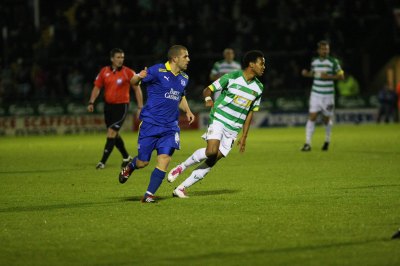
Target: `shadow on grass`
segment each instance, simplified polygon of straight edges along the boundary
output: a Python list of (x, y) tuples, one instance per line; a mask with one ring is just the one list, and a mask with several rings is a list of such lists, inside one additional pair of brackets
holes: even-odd
[[(119, 197), (114, 199), (120, 199), (118, 200), (124, 202), (126, 201), (139, 202), (144, 197), (142, 196), (132, 196), (128, 197)], [(160, 197), (156, 196), (156, 201), (162, 201), (168, 198)]]
[[(0, 208), (0, 213), (13, 213), (26, 212), (49, 211), (66, 209), (95, 207), (102, 206), (106, 207), (107, 206), (114, 205), (129, 201), (134, 202), (140, 202), (143, 196), (134, 196), (132, 197), (123, 197), (113, 198), (109, 201), (99, 202), (91, 202), (71, 203), (67, 203), (48, 205), (25, 206), (21, 206), (4, 208)], [(156, 201), (161, 201), (167, 199), (162, 197), (158, 197)]]
[(221, 190), (216, 190), (200, 191), (196, 191), (190, 192), (190, 195), (188, 196), (208, 196), (215, 195), (228, 194), (232, 194), (237, 193), (241, 190), (223, 189), (219, 189)]
[(79, 168), (74, 168), (76, 169), (71, 168), (59, 169), (50, 169), (46, 170), (38, 169), (22, 170), (18, 171), (13, 170), (11, 171), (0, 171), (0, 174), (27, 174), (32, 173), (30, 174), (44, 173), (63, 172), (77, 171), (81, 171), (84, 169), (81, 167)]
[(349, 189), (363, 189), (380, 188), (395, 187), (399, 187), (400, 185), (400, 184), (385, 184), (387, 185), (381, 184), (383, 185), (377, 185), (363, 186), (349, 187), (341, 188), (337, 188), (338, 190)]
[(107, 206), (112, 204), (116, 204), (119, 202), (112, 201), (108, 201), (106, 202), (93, 202), (71, 203), (67, 203), (48, 205), (26, 206), (21, 206), (4, 208), (0, 208), (0, 213), (26, 212), (43, 211), (49, 211), (62, 209), (81, 208), (97, 206)]
[(326, 249), (335, 248), (355, 246), (381, 242), (387, 242), (391, 241), (390, 237), (385, 238), (379, 238), (367, 240), (354, 241), (348, 242), (344, 242), (328, 244), (315, 245), (311, 245), (292, 247), (287, 247), (272, 249), (266, 249), (248, 250), (240, 252), (216, 252), (195, 256), (191, 256), (176, 258), (169, 258), (166, 260), (172, 261), (176, 261), (178, 264), (184, 262), (188, 261), (193, 261), (200, 262), (203, 260), (216, 259), (220, 260), (225, 258), (230, 260), (234, 257), (238, 257), (247, 256), (268, 254), (285, 253), (297, 252), (318, 251)]
[[(240, 191), (238, 190), (232, 190), (226, 189), (222, 189), (220, 190), (198, 191), (192, 192), (191, 191), (190, 196), (206, 196), (217, 195), (234, 193), (238, 193)], [(121, 201), (133, 201), (133, 202), (141, 200), (143, 196), (131, 196), (127, 197), (114, 197), (110, 199), (117, 199)], [(172, 198), (172, 196), (170, 197), (157, 197), (157, 201), (160, 201), (170, 199)]]
[[(9, 207), (4, 208), (0, 208), (0, 213), (15, 213), (24, 212), (47, 211), (58, 210), (62, 209), (83, 208), (91, 207), (96, 206), (107, 206), (115, 204), (119, 204), (121, 202), (125, 202), (129, 201), (134, 202), (139, 202), (142, 198), (142, 196), (132, 196), (128, 197), (116, 197), (112, 198), (108, 201), (100, 202), (87, 202), (69, 203), (65, 203), (49, 205), (24, 206)], [(237, 193), (239, 190), (222, 189), (222, 190), (201, 191), (193, 192), (192, 195), (195, 196), (205, 196), (225, 194), (233, 193)], [(171, 198), (163, 197), (157, 197), (157, 201), (162, 201)]]
[[(216, 190), (196, 191), (190, 192), (190, 196), (209, 196), (227, 194), (237, 193), (241, 190), (229, 189), (220, 189)], [(139, 201), (141, 200), (143, 196), (133, 196), (129, 197), (114, 197), (110, 199), (116, 199), (120, 201)], [(157, 201), (163, 200), (170, 199), (170, 197), (157, 197)]]

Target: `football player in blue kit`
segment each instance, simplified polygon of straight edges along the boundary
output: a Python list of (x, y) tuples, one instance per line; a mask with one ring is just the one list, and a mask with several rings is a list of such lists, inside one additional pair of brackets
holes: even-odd
[(151, 156), (153, 150), (157, 150), (157, 164), (151, 175), (149, 184), (146, 192), (141, 201), (144, 203), (155, 203), (155, 193), (160, 186), (165, 176), (171, 157), (176, 149), (180, 149), (180, 129), (178, 125), (179, 109), (183, 110), (190, 124), (196, 119), (191, 111), (185, 96), (185, 89), (188, 83), (188, 75), (184, 73), (190, 60), (187, 48), (181, 45), (173, 45), (168, 52), (168, 62), (154, 65), (147, 69), (147, 76), (141, 81), (147, 88), (147, 101), (140, 114), (141, 125), (139, 129), (138, 144), (138, 154), (126, 167), (122, 169), (119, 175), (119, 183), (125, 183), (134, 170), (146, 167), (149, 163)]

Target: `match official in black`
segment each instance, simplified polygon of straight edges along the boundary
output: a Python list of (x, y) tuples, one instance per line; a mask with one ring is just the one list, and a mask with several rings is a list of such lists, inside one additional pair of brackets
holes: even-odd
[(130, 97), (130, 88), (132, 87), (135, 94), (138, 110), (137, 114), (138, 116), (143, 105), (143, 98), (141, 89), (138, 82), (148, 74), (146, 69), (137, 74), (131, 69), (123, 65), (124, 61), (124, 51), (118, 48), (113, 48), (110, 53), (111, 65), (103, 67), (95, 79), (87, 109), (90, 113), (94, 111), (94, 103), (103, 88), (103, 91), (105, 104), (104, 109), (104, 116), (107, 129), (107, 138), (102, 157), (100, 161), (96, 166), (96, 169), (103, 169), (115, 145), (120, 152), (123, 158), (121, 167), (125, 167), (129, 162), (131, 158), (126, 149), (122, 138), (119, 133), (128, 112)]

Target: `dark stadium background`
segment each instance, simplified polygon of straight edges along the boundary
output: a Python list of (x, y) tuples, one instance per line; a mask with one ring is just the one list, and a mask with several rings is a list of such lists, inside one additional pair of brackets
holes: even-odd
[[(296, 100), (292, 106), (306, 112), (307, 98), (311, 81), (300, 77), (301, 68), (308, 68), (318, 40), (325, 39), (331, 42), (331, 54), (339, 58), (346, 73), (351, 73), (360, 83), (362, 101), (351, 103), (352, 107), (376, 107), (376, 94), (388, 78), (387, 69), (399, 53), (400, 33), (400, 20), (395, 16), (396, 2), (388, 0), (321, 1), (317, 0), (302, 1), (296, 0), (219, 1), (211, 0), (99, 0), (54, 1), (46, 0), (2, 0), (0, 4), (0, 16), (2, 32), (0, 46), (1, 84), (0, 91), (1, 115), (10, 115), (15, 108), (27, 108), (37, 115), (37, 104), (45, 103), (51, 106), (61, 105), (60, 111), (68, 112), (67, 104), (73, 103), (77, 106), (86, 104), (96, 75), (101, 66), (109, 63), (109, 51), (114, 47), (121, 47), (126, 53), (126, 64), (137, 71), (145, 67), (165, 60), (166, 49), (173, 44), (182, 44), (188, 47), (191, 59), (188, 71), (190, 79), (188, 100), (202, 103), (201, 90), (209, 83), (208, 76), (213, 62), (222, 58), (222, 50), (226, 47), (234, 48), (239, 60), (244, 50), (259, 49), (266, 53), (267, 70), (263, 80), (265, 85), (264, 108), (280, 111), (280, 99), (287, 101)], [(399, 63), (391, 79), (393, 87), (399, 80)]]

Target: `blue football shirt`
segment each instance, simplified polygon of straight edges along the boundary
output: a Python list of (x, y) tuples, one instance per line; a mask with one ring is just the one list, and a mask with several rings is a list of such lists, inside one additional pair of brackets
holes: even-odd
[(181, 72), (176, 75), (172, 73), (169, 62), (166, 63), (154, 65), (147, 69), (147, 76), (141, 81), (147, 88), (147, 101), (142, 110), (140, 115), (140, 119), (145, 122), (166, 127), (174, 127), (178, 126), (179, 110), (179, 104), (181, 100), (185, 95), (185, 89), (188, 83), (188, 77), (186, 73)]

